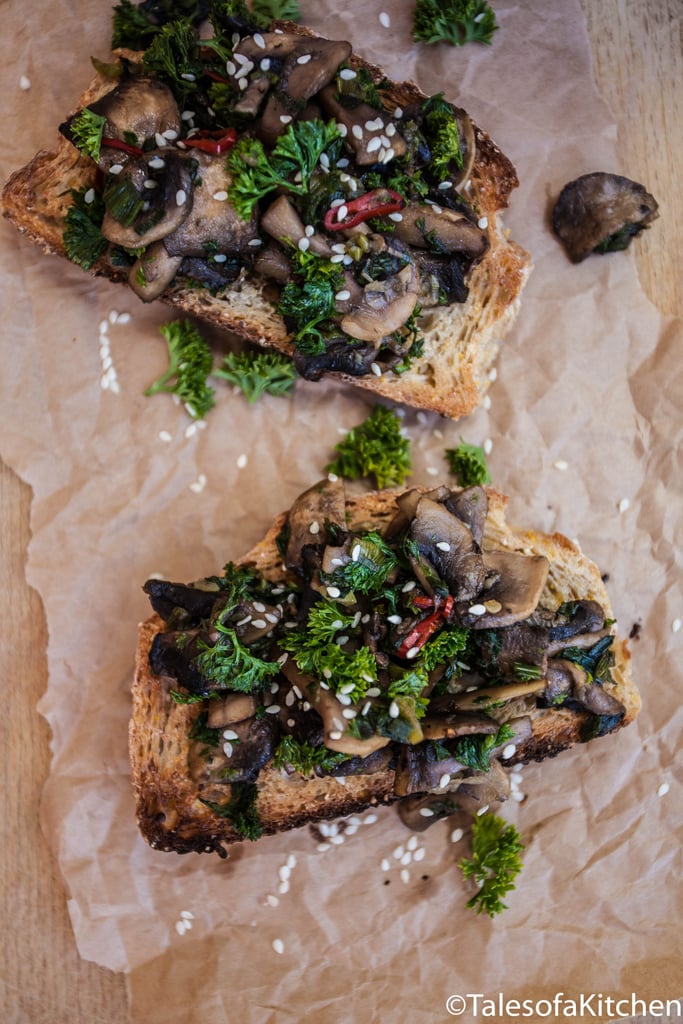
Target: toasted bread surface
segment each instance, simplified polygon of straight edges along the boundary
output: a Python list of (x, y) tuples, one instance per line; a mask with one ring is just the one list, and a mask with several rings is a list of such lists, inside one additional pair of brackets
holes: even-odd
[[(130, 727), (130, 754), (140, 830), (153, 847), (180, 853), (217, 851), (240, 838), (227, 818), (220, 817), (201, 801), (198, 788), (189, 775), (190, 742), (187, 736), (198, 713), (197, 705), (176, 704), (169, 696), (170, 680), (153, 675), (148, 659), (153, 638), (165, 624), (156, 614), (140, 625), (133, 689), (133, 706)], [(257, 810), (265, 835), (355, 813), (374, 805), (395, 802), (393, 768), (370, 775), (347, 776), (341, 784), (335, 777), (301, 777), (267, 766), (258, 774)], [(540, 604), (553, 609), (567, 601), (586, 599), (600, 603), (609, 619), (613, 612), (598, 567), (561, 533), (546, 534), (510, 526), (505, 519), (506, 498), (495, 490), (488, 490), (489, 506), (483, 551), (503, 550), (546, 556), (551, 566)], [(501, 763), (506, 767), (552, 757), (582, 740), (582, 731), (590, 717), (589, 712), (558, 707), (531, 711), (532, 731)], [(347, 499), (347, 517), (350, 530), (382, 530), (395, 515), (398, 491), (379, 491)], [(630, 654), (625, 640), (617, 638), (614, 645), (615, 664), (606, 690), (624, 706), (625, 713), (617, 729), (631, 723), (640, 709), (640, 697), (632, 679)], [(282, 560), (276, 541), (288, 514), (282, 512), (263, 539), (236, 564), (253, 567), (272, 582), (284, 580)]]
[[(489, 247), (483, 258), (471, 268), (467, 277), (469, 292), (466, 302), (430, 308), (421, 319), (424, 349), (405, 372), (356, 376), (331, 370), (329, 376), (401, 403), (458, 419), (476, 409), (489, 387), (489, 372), (503, 338), (517, 317), (521, 294), (531, 269), (531, 255), (506, 236), (501, 216), (518, 181), (514, 166), (482, 129), (473, 125), (477, 152), (465, 196), (487, 224)], [(95, 165), (60, 135), (54, 150), (40, 152), (25, 166), (13, 174), (2, 192), (2, 214), (47, 254), (66, 255), (62, 238), (65, 215), (71, 203), (71, 190), (87, 188), (95, 182)], [(244, 274), (218, 293), (176, 282), (161, 297), (179, 315), (189, 315), (236, 334), (251, 343), (293, 355), (295, 349), (282, 317), (276, 313), (263, 278)], [(413, 82), (389, 83), (385, 96), (398, 107), (427, 99)], [(81, 98), (77, 110), (111, 90), (111, 82), (98, 75)], [(354, 55), (349, 62), (355, 67), (365, 67), (376, 81), (387, 85), (382, 70)], [(91, 272), (125, 281), (125, 274), (100, 261)], [(314, 36), (309, 30), (288, 22), (276, 23), (287, 31)], [(116, 51), (131, 60), (140, 60), (140, 53)]]

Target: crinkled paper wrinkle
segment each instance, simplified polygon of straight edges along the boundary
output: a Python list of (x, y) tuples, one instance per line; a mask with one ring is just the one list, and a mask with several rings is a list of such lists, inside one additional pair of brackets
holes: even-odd
[[(450, 993), (480, 992), (526, 998), (599, 991), (665, 999), (681, 981), (680, 772), (674, 760), (681, 743), (681, 637), (670, 626), (681, 613), (681, 324), (661, 319), (639, 290), (632, 253), (571, 265), (546, 226), (551, 200), (567, 180), (588, 170), (618, 168), (614, 126), (593, 84), (588, 44), (578, 0), (501, 5), (493, 47), (416, 47), (409, 39), (409, 5), (390, 0), (338, 4), (301, 2), (312, 28), (351, 43), (395, 78), (413, 78), (427, 92), (442, 91), (469, 111), (516, 164), (521, 182), (505, 218), (512, 237), (531, 252), (535, 263), (516, 326), (503, 344), (486, 407), (457, 425), (433, 415), (405, 413), (404, 424), (413, 444), (413, 483), (430, 484), (446, 475), (443, 448), (492, 440), (490, 465), (497, 488), (511, 495), (509, 520), (541, 530), (563, 530), (604, 570), (622, 634), (643, 627), (631, 646), (645, 707), (630, 729), (521, 771), (525, 802), (503, 808), (526, 839), (525, 868), (505, 914), (492, 922), (463, 908), (469, 891), (456, 866), (467, 845), (453, 842), (445, 822), (417, 837), (422, 859), (401, 865), (409, 835), (390, 809), (322, 852), (308, 829), (232, 848), (227, 860), (162, 854), (147, 847), (136, 831), (127, 765), (126, 728), (137, 624), (149, 614), (141, 584), (153, 573), (188, 581), (212, 573), (253, 546), (279, 511), (322, 474), (342, 433), (365, 418), (372, 401), (339, 385), (299, 383), (294, 401), (266, 398), (253, 407), (224, 386), (202, 430), (170, 398), (142, 396), (166, 363), (159, 328), (170, 312), (157, 304), (144, 308), (126, 289), (91, 279), (60, 259), (44, 257), (2, 224), (2, 345), (9, 354), (0, 382), (3, 457), (34, 490), (28, 577), (43, 597), (49, 629), (49, 684), (40, 708), (52, 727), (53, 766), (45, 791), (43, 823), (64, 877), (76, 939), (82, 956), (128, 975), (132, 1020), (141, 1024), (387, 1020), (439, 1021)], [(18, 145), (1, 153), (3, 178), (50, 142), (90, 76), (89, 55), (107, 56), (111, 10), (93, 0), (49, 0), (41, 7), (41, 32), (17, 47), (26, 12), (18, 0), (3, 7), (5, 128)], [(101, 388), (103, 335), (117, 375), (119, 394)], [(291, 856), (294, 866), (284, 892), (280, 869)], [(22, 73), (32, 80), (29, 92), (16, 87)], [(392, 18), (389, 31), (378, 22), (382, 10)]]

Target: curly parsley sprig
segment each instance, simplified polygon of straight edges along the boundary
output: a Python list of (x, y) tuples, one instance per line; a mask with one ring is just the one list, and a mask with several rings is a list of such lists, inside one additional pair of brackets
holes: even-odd
[(147, 396), (161, 392), (176, 394), (184, 403), (192, 418), (201, 418), (215, 405), (215, 392), (207, 383), (213, 362), (211, 349), (199, 332), (188, 320), (176, 320), (164, 325), (160, 329), (168, 345), (169, 365), (166, 371), (151, 385), (144, 392)]
[(524, 848), (518, 832), (513, 825), (492, 814), (485, 814), (475, 818), (472, 827), (472, 858), (462, 858), (459, 864), (465, 878), (472, 878), (481, 888), (466, 904), (478, 913), (487, 912), (491, 918), (508, 907), (501, 898), (515, 888), (514, 881), (522, 868), (521, 852)]
[(486, 0), (417, 0), (413, 16), (413, 39), (418, 42), (432, 43), (445, 42), (454, 46), (460, 46), (470, 42), (478, 42), (489, 45), (492, 41), (493, 34), (498, 28), (495, 13)]
[(364, 477), (374, 477), (378, 488), (402, 484), (411, 471), (410, 441), (402, 435), (400, 418), (392, 410), (377, 404), (365, 421), (349, 431), (344, 439), (334, 447), (338, 457), (327, 466), (327, 471), (352, 480)]

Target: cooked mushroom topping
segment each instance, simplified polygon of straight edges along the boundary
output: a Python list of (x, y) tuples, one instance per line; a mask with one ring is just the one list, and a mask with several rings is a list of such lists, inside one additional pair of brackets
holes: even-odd
[[(278, 723), (270, 714), (260, 718), (256, 717), (232, 723), (230, 727), (235, 736), (229, 743), (228, 752), (223, 745), (217, 749), (209, 765), (208, 775), (213, 782), (225, 784), (255, 782), (261, 770), (272, 758), (279, 733)], [(195, 769), (195, 778), (202, 775), (200, 767), (198, 773)], [(201, 765), (201, 757), (197, 761)]]
[(364, 286), (362, 301), (358, 307), (345, 315), (341, 322), (342, 330), (351, 337), (368, 342), (378, 341), (404, 325), (416, 306), (419, 292), (419, 272), (414, 264), (410, 263), (395, 275), (383, 281), (373, 281)]
[(248, 694), (234, 693), (229, 693), (221, 699), (212, 699), (209, 703), (209, 708), (207, 716), (207, 725), (211, 728), (224, 728), (235, 723), (244, 721), (253, 718), (257, 710), (257, 703), (254, 697)]
[(162, 240), (152, 245), (136, 261), (129, 272), (128, 282), (132, 290), (144, 301), (151, 301), (159, 297), (174, 279), (183, 261), (183, 256), (170, 256), (165, 248)]
[(344, 127), (346, 144), (353, 150), (355, 162), (360, 166), (372, 165), (381, 161), (381, 151), (390, 148), (392, 158), (404, 156), (407, 150), (406, 142), (398, 130), (391, 134), (389, 148), (381, 144), (382, 129), (389, 123), (389, 115), (365, 103), (358, 103), (348, 107), (338, 100), (336, 90), (333, 86), (328, 86), (320, 91), (320, 99), (325, 109)]
[(346, 532), (345, 507), (345, 494), (343, 480), (334, 481), (326, 480), (318, 483), (301, 494), (292, 505), (288, 517), (289, 536), (285, 556), (286, 564), (297, 571), (302, 571), (302, 555), (304, 548), (313, 545), (321, 548), (330, 541), (330, 529), (335, 526), (339, 532)]
[(495, 720), (484, 714), (473, 712), (456, 712), (452, 714), (430, 714), (423, 719), (421, 725), (424, 736), (426, 740), (452, 739), (461, 736), (478, 734), (489, 735), (495, 735), (499, 727)]
[(165, 236), (164, 242), (168, 255), (205, 256), (208, 248), (220, 254), (246, 254), (252, 251), (249, 247), (251, 241), (259, 237), (255, 217), (245, 220), (240, 218), (229, 200), (222, 197), (229, 192), (229, 179), (226, 174), (224, 157), (212, 156), (199, 152), (194, 157), (198, 165), (197, 172), (201, 181), (201, 187), (195, 188), (190, 212), (176, 229)]
[[(153, 153), (143, 159), (129, 159), (120, 175), (109, 175), (109, 185), (119, 187), (132, 186), (140, 200), (134, 219), (126, 218), (125, 223), (112, 209), (111, 204), (105, 214), (101, 230), (104, 237), (117, 245), (134, 250), (144, 246), (149, 246), (174, 232), (189, 215), (193, 205), (194, 194), (192, 182), (192, 169), (186, 158), (175, 151), (160, 150)], [(150, 162), (156, 159), (160, 161), (163, 174), (156, 188), (147, 189), (145, 184), (151, 173)], [(107, 199), (109, 186), (105, 188), (105, 203)]]
[(573, 262), (581, 262), (592, 253), (604, 253), (627, 248), (632, 238), (658, 218), (658, 204), (652, 195), (640, 184), (622, 176), (603, 172), (595, 172), (580, 177), (564, 186), (553, 210), (552, 219), (553, 227)]
[(454, 493), (450, 493), (442, 500), (446, 508), (470, 528), (475, 545), (481, 546), (483, 540), (485, 524), (488, 511), (488, 495), (482, 486), (474, 485)]
[(203, 619), (209, 617), (219, 593), (217, 585), (206, 587), (200, 583), (189, 585), (156, 579), (150, 579), (143, 585), (143, 591), (149, 596), (153, 610), (166, 621), (173, 617), (175, 623), (179, 618), (196, 624)]
[(430, 249), (437, 254), (446, 255), (462, 253), (473, 259), (479, 259), (489, 246), (486, 233), (468, 218), (459, 212), (429, 204), (410, 203), (401, 211), (402, 219), (396, 224), (395, 233), (398, 238), (407, 244), (422, 248)]
[(261, 219), (261, 228), (279, 242), (295, 248), (303, 238), (308, 239), (307, 245), (310, 250), (321, 256), (329, 257), (331, 253), (330, 245), (324, 237), (317, 233), (307, 233), (305, 226), (292, 204), (286, 196), (281, 195), (266, 210)]
[(458, 613), (462, 624), (474, 629), (486, 629), (509, 626), (528, 617), (535, 610), (545, 585), (549, 569), (548, 560), (543, 556), (527, 556), (513, 551), (484, 551), (483, 560), (486, 572), (494, 582), (480, 595), (481, 599), (473, 606), (459, 606)]
[(441, 579), (447, 584), (449, 592), (455, 601), (466, 601), (475, 597), (480, 592), (485, 580), (484, 562), (475, 545), (471, 530), (443, 505), (423, 496), (418, 503), (415, 515), (410, 528), (411, 539), (416, 543), (422, 556), (427, 559)]
[(350, 342), (348, 338), (340, 337), (329, 341), (324, 351), (318, 354), (310, 354), (296, 351), (294, 357), (295, 367), (300, 376), (307, 380), (317, 381), (327, 372), (335, 372), (357, 377), (370, 373), (372, 365), (376, 360), (379, 344), (370, 342)]

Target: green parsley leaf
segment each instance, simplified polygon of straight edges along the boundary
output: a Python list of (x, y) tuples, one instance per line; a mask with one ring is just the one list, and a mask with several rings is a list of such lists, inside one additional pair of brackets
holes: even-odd
[(337, 634), (352, 627), (355, 620), (355, 615), (348, 614), (341, 606), (331, 601), (323, 599), (312, 606), (308, 614), (307, 627), (308, 634), (312, 643), (323, 645), (332, 642)]
[(112, 50), (120, 47), (135, 50), (144, 50), (167, 22), (183, 18), (197, 26), (207, 16), (209, 5), (205, 0), (146, 0), (137, 5), (130, 0), (122, 0), (113, 8), (112, 33)]
[(516, 828), (495, 815), (485, 814), (475, 818), (472, 827), (472, 858), (462, 858), (459, 864), (465, 878), (472, 878), (480, 887), (478, 892), (466, 903), (480, 914), (484, 910), (491, 918), (508, 907), (501, 898), (515, 888), (514, 880), (523, 867), (520, 853), (524, 848)]
[(398, 560), (390, 547), (377, 532), (369, 532), (355, 537), (351, 549), (351, 561), (337, 568), (329, 577), (332, 583), (346, 593), (351, 592), (377, 596), (381, 594), (388, 578), (398, 565)]
[(348, 479), (357, 479), (365, 476), (374, 477), (378, 488), (402, 484), (410, 472), (410, 441), (401, 434), (401, 421), (393, 411), (377, 404), (365, 421), (349, 431), (344, 439), (335, 446), (338, 457), (326, 467), (328, 471)]
[(240, 389), (250, 403), (254, 403), (265, 393), (277, 396), (284, 396), (292, 394), (297, 376), (292, 360), (277, 352), (256, 352), (244, 351), (230, 353), (225, 356), (222, 366), (213, 371), (213, 375), (221, 378)]
[[(321, 646), (315, 639), (315, 631), (304, 630), (287, 632), (280, 640), (280, 646), (290, 654), (301, 671), (313, 675), (319, 680), (323, 680), (335, 693), (344, 688), (347, 695), (354, 702), (361, 700), (366, 694), (368, 688), (377, 682), (377, 665), (373, 652), (366, 646), (362, 646), (352, 653), (347, 653), (334, 641)], [(352, 684), (352, 689), (346, 690)]]
[(179, 19), (165, 24), (154, 38), (143, 56), (143, 64), (147, 69), (155, 72), (159, 78), (169, 84), (182, 107), (186, 99), (196, 88), (196, 79), (202, 76), (202, 66), (199, 56), (199, 39), (197, 30), (190, 20)]
[(226, 161), (228, 170), (232, 178), (230, 189), (231, 202), (242, 219), (249, 219), (257, 202), (264, 196), (276, 189), (281, 188), (303, 196), (308, 192), (310, 178), (323, 152), (327, 152), (333, 164), (341, 139), (338, 127), (334, 121), (325, 123), (321, 119), (293, 121), (279, 137), (269, 157), (259, 139), (243, 136), (228, 153)]
[(415, 41), (431, 44), (443, 41), (457, 47), (473, 41), (490, 44), (494, 33), (498, 27), (494, 11), (486, 0), (416, 0), (413, 18), (412, 34)]
[(226, 804), (220, 804), (200, 798), (203, 803), (219, 816), (230, 820), (236, 832), (243, 838), (255, 841), (263, 835), (263, 827), (257, 810), (258, 786), (254, 783), (233, 783), (230, 788), (230, 801)]
[(83, 153), (91, 157), (96, 163), (99, 159), (100, 150), (104, 127), (106, 123), (106, 117), (96, 114), (86, 106), (77, 117), (70, 123), (69, 131), (73, 144)]
[(468, 630), (461, 627), (447, 628), (440, 630), (438, 634), (426, 642), (418, 656), (418, 663), (425, 671), (430, 672), (439, 665), (447, 664), (450, 669), (458, 657), (467, 647)]
[(459, 737), (452, 746), (452, 755), (468, 767), (475, 770), (484, 771), (490, 771), (490, 751), (514, 738), (514, 732), (508, 723), (503, 723), (495, 735), (477, 734)]
[(490, 482), (491, 478), (486, 462), (484, 450), (478, 446), (467, 444), (461, 437), (461, 442), (456, 449), (446, 449), (444, 454), (449, 464), (450, 471), (458, 480), (459, 484), (463, 487), (486, 484)]
[(157, 380), (145, 390), (144, 394), (148, 396), (161, 392), (176, 394), (183, 401), (188, 412), (192, 418), (201, 418), (215, 405), (215, 392), (207, 383), (212, 367), (212, 355), (210, 347), (197, 330), (188, 320), (176, 320), (162, 326), (160, 330), (168, 345), (169, 367)]
[(304, 776), (310, 776), (316, 768), (324, 772), (329, 772), (349, 759), (348, 755), (331, 751), (322, 745), (314, 747), (305, 741), (298, 742), (293, 736), (288, 736), (282, 738), (275, 752), (273, 760), (274, 767), (278, 769), (287, 768), (292, 769)]
[(287, 20), (295, 22), (299, 22), (302, 16), (298, 0), (252, 0), (251, 9), (252, 18), (259, 27), (268, 27), (272, 20)]
[(329, 260), (310, 252), (305, 253), (296, 248), (291, 255), (294, 272), (298, 279), (288, 282), (283, 288), (277, 310), (283, 316), (292, 318), (294, 322), (293, 343), (299, 351), (310, 354), (318, 354), (325, 349), (325, 328), (335, 314), (335, 294), (343, 285), (343, 271)]
[(104, 213), (104, 205), (100, 196), (95, 195), (92, 202), (86, 203), (85, 197), (91, 190), (82, 189), (71, 191), (73, 202), (66, 213), (63, 240), (66, 253), (69, 259), (88, 271), (106, 251), (109, 244), (100, 231)]
[(242, 644), (234, 630), (217, 621), (213, 625), (220, 635), (213, 647), (200, 640), (198, 644), (201, 652), (195, 659), (196, 667), (205, 678), (220, 684), (232, 691), (250, 693), (263, 688), (270, 678), (278, 673), (280, 667), (277, 663), (264, 660), (253, 654), (248, 647)]

